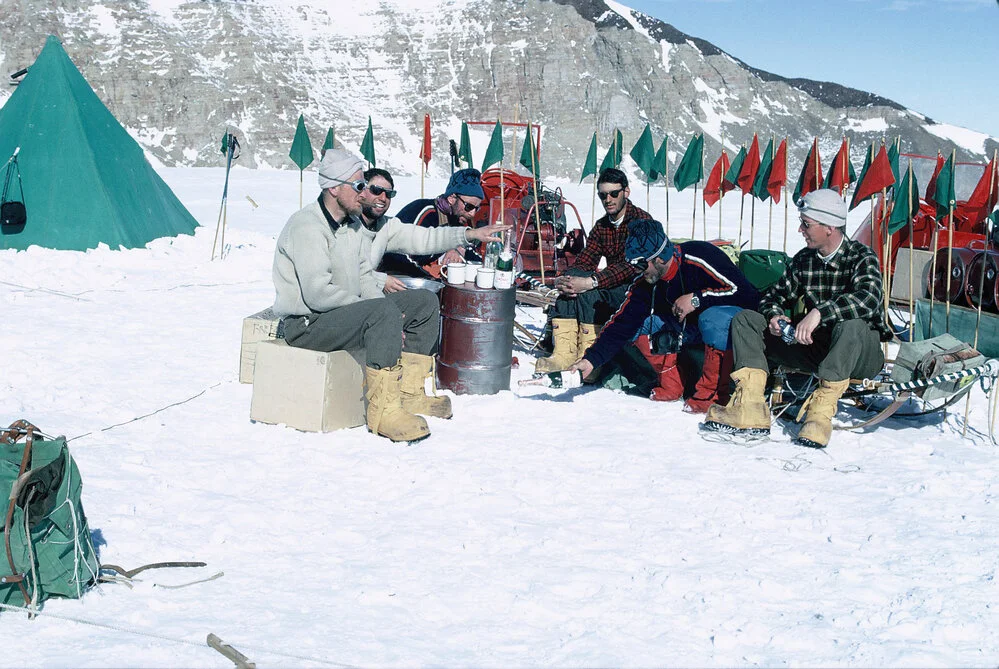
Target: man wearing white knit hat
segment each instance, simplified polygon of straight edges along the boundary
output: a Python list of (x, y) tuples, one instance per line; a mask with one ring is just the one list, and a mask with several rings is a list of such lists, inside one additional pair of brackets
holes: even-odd
[(278, 237), (272, 272), (276, 290), (274, 311), (281, 319), (287, 344), (316, 351), (366, 350), (367, 422), (369, 430), (395, 441), (416, 441), (430, 435), (424, 415), (451, 418), (450, 399), (426, 395), (424, 381), (431, 365), (439, 334), (439, 300), (434, 293), (424, 290), (408, 290), (386, 296), (377, 284), (362, 240), (359, 195), (367, 185), (363, 178), (364, 164), (358, 157), (340, 148), (327, 151), (319, 165), (320, 196), (291, 217)]
[[(731, 331), (735, 371), (730, 375), (737, 385), (728, 406), (711, 406), (701, 430), (755, 437), (769, 436), (770, 418), (764, 395), (770, 363), (784, 364), (818, 375), (819, 387), (807, 401), (805, 421), (794, 443), (820, 449), (828, 444), (838, 401), (853, 378), (870, 378), (881, 370), (884, 360), (880, 343), (893, 337), (884, 315), (882, 280), (877, 257), (869, 247), (845, 237), (848, 206), (835, 190), (821, 189), (809, 193), (797, 203), (800, 219), (799, 230), (807, 246), (796, 254), (777, 283), (763, 293), (758, 311), (744, 310), (732, 320)], [(782, 340), (782, 326), (788, 324), (784, 309), (792, 309), (800, 299), (805, 305), (805, 315), (794, 326), (793, 341)]]

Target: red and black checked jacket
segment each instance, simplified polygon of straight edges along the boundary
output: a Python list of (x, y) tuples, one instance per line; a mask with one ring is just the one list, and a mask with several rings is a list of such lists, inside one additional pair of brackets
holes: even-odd
[[(623, 284), (630, 284), (641, 271), (626, 261), (624, 252), (628, 231), (628, 223), (632, 220), (653, 218), (649, 213), (635, 206), (628, 200), (626, 204), (624, 219), (619, 227), (615, 228), (606, 215), (597, 220), (588, 236), (586, 245), (582, 253), (576, 258), (572, 268), (595, 273), (600, 288), (613, 288)], [(596, 272), (601, 256), (607, 259), (606, 269)]]

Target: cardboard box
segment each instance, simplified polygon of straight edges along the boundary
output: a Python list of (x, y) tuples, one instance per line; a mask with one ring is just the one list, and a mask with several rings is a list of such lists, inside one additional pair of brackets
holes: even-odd
[(240, 355), (239, 378), (240, 383), (252, 383), (255, 357), (258, 343), (262, 341), (272, 340), (276, 337), (279, 320), (274, 314), (273, 310), (269, 307), (253, 315), (245, 318), (243, 322)]
[(257, 343), (253, 377), (253, 389), (250, 413), (251, 420), (274, 424), (283, 424), (304, 431), (323, 432), (359, 426), (365, 424), (364, 377), (363, 353), (352, 354), (345, 351), (318, 352), (290, 346), (283, 340), (268, 340)]
[[(910, 251), (906, 246), (898, 250), (894, 264), (895, 270), (892, 281), (890, 297), (893, 301), (909, 301)], [(916, 299), (928, 296), (928, 274), (933, 254), (927, 250), (914, 249), (911, 255), (913, 268), (913, 286)]]

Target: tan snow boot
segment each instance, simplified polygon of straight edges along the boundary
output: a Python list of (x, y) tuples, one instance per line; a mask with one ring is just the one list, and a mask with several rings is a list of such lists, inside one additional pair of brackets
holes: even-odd
[(584, 323), (579, 326), (577, 345), (577, 355), (580, 359), (584, 355), (589, 347), (596, 341), (598, 333), (598, 328), (593, 324), (586, 324)]
[(403, 410), (401, 399), (401, 389), (403, 370), (401, 363), (389, 368), (377, 369), (367, 366), (365, 370), (367, 406), (366, 416), (368, 429), (372, 432), (388, 438), (393, 441), (417, 441), (430, 436), (430, 431), (424, 418)]
[(813, 448), (823, 448), (827, 446), (831, 436), (832, 428), (831, 421), (837, 410), (838, 401), (849, 386), (849, 379), (840, 381), (832, 381), (821, 380), (820, 385), (804, 403), (798, 415), (798, 421), (805, 411), (805, 422), (795, 440), (796, 444)]
[(743, 368), (731, 373), (731, 378), (737, 385), (727, 405), (714, 404), (708, 408), (703, 430), (760, 436), (768, 435), (770, 430), (770, 412), (764, 396), (767, 377), (767, 371), (753, 368)]
[(403, 368), (402, 385), (402, 407), (410, 413), (449, 419), (453, 414), (450, 398), (445, 396), (426, 395), (426, 379), (430, 378), (433, 384), (435, 357), (407, 352), (402, 352), (401, 363)]
[(556, 318), (552, 320), (554, 350), (550, 357), (538, 359), (535, 366), (535, 373), (547, 373), (565, 370), (578, 360), (579, 355), (577, 341), (578, 341), (579, 325), (575, 319), (568, 319)]

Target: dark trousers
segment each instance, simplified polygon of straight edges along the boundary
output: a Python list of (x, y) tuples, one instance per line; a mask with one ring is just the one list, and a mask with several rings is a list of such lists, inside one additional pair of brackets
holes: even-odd
[(367, 366), (379, 369), (396, 365), (403, 350), (427, 356), (435, 352), (439, 335), (440, 307), (437, 295), (427, 290), (412, 289), (389, 294), (382, 298), (365, 300), (324, 312), (298, 317), (284, 318), (285, 338), (289, 345), (317, 351), (354, 350), (365, 349)]
[[(612, 288), (599, 288), (571, 297), (559, 296), (550, 311), (551, 318), (573, 319), (586, 324), (604, 323), (617, 311), (627, 294), (629, 283)], [(592, 272), (570, 269), (565, 274), (572, 276), (592, 276)]]
[(734, 353), (734, 369), (751, 368), (769, 371), (770, 363), (783, 365), (806, 372), (817, 374), (820, 379), (830, 381), (871, 378), (883, 368), (884, 359), (878, 331), (865, 321), (854, 319), (838, 322), (831, 328), (815, 328), (812, 345), (787, 344), (780, 338), (769, 333), (767, 319), (757, 311), (743, 310), (732, 320), (731, 337)]

